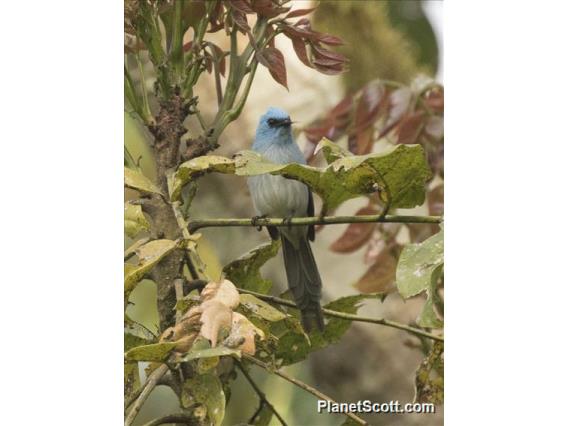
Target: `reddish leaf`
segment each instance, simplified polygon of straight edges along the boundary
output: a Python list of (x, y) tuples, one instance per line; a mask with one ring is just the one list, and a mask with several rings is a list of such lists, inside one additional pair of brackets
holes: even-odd
[(428, 193), (427, 198), (428, 196), (428, 206), (430, 215), (442, 215), (444, 208), (444, 184), (438, 186)]
[(329, 34), (324, 34), (318, 33), (318, 38), (317, 36), (318, 41), (324, 44), (331, 45), (342, 45), (344, 44), (342, 40), (339, 37), (333, 36)]
[(389, 116), (386, 125), (387, 127), (396, 124), (407, 112), (409, 108), (412, 97), (412, 92), (410, 88), (406, 87), (402, 87), (393, 91), (389, 96), (391, 108), (390, 107)]
[(231, 13), (234, 22), (241, 31), (241, 32), (246, 33), (250, 33), (251, 28), (248, 24), (246, 14), (235, 10), (234, 9)]
[(268, 61), (264, 55), (263, 52), (256, 51), (255, 53), (255, 57), (260, 64), (268, 68), (269, 68), (270, 65)]
[(307, 53), (306, 46), (303, 40), (298, 38), (291, 38), (292, 44), (297, 56), (300, 60), (303, 63), (307, 66), (311, 68), (313, 67), (310, 61)]
[(334, 59), (339, 61), (346, 62), (347, 58), (343, 55), (339, 53), (328, 50), (320, 46), (316, 43), (312, 43), (312, 47), (314, 54), (315, 57), (320, 58)]
[(431, 166), (432, 170), (435, 174), (439, 174), (443, 179), (444, 175), (444, 143), (436, 143), (434, 144), (429, 144), (427, 147), (427, 152), (428, 162)]
[(254, 0), (252, 3), (252, 7), (258, 14), (267, 18), (272, 18), (278, 16), (278, 15), (289, 11), (291, 7), (281, 7), (273, 2), (272, 0)]
[(376, 260), (354, 286), (359, 291), (362, 293), (386, 293), (394, 290), (394, 285), (396, 273), (397, 260), (391, 251), (385, 248), (379, 255)]
[(211, 26), (208, 32), (213, 33), (218, 31), (224, 27), (223, 14), (223, 6), (222, 2), (217, 2), (213, 10), (210, 15), (209, 20)]
[(434, 88), (436, 89), (429, 90), (424, 97), (426, 103), (430, 109), (434, 112), (439, 113), (443, 113), (444, 109), (444, 93), (442, 88)]
[[(376, 223), (351, 223), (339, 239), (334, 242), (330, 247), (330, 250), (339, 253), (350, 253), (360, 248), (363, 244), (369, 240), (376, 226)], [(372, 207), (368, 206), (359, 210), (356, 214), (357, 216), (366, 215), (374, 215), (378, 214), (378, 211)]]
[(333, 66), (337, 65), (341, 65), (345, 62), (344, 61), (335, 59), (322, 58), (318, 58), (313, 61), (314, 64), (317, 65), (325, 67)]
[(224, 77), (226, 72), (226, 57), (224, 56), (223, 55), (219, 63), (219, 70), (220, 74)]
[(229, 5), (230, 3), (231, 7), (241, 12), (248, 14), (254, 14), (255, 12), (248, 1), (244, 0), (229, 0)]
[(189, 42), (184, 44), (183, 47), (183, 51), (186, 52), (190, 51), (191, 50), (193, 45), (193, 41), (189, 41)]
[(398, 138), (397, 143), (402, 144), (412, 144), (416, 142), (421, 131), (424, 125), (424, 111), (420, 111), (405, 116), (401, 121), (398, 127)]
[(357, 155), (364, 155), (370, 153), (372, 149), (373, 143), (373, 139), (374, 129), (372, 126), (357, 132), (354, 134), (350, 134), (348, 140), (348, 149), (352, 152)]
[(269, 70), (274, 80), (283, 86), (288, 90), (287, 83), (287, 77), (284, 57), (281, 51), (276, 48), (267, 47), (262, 51), (262, 55), (266, 60), (267, 64), (261, 63), (266, 66)]
[(344, 72), (343, 64), (340, 64), (328, 66), (324, 66), (318, 65), (314, 63), (314, 66), (315, 64), (317, 70), (322, 73), (328, 75), (336, 75), (340, 74)]
[(271, 36), (275, 33), (274, 28), (270, 25), (268, 25), (266, 29), (266, 36), (268, 37), (271, 37), (269, 42), (268, 46), (274, 48), (275, 46), (275, 37), (272, 37)]
[(223, 51), (220, 47), (211, 42), (206, 42), (207, 46), (211, 48), (213, 55), (214, 60), (218, 62), (219, 70), (220, 74), (225, 77), (226, 65), (226, 56)]
[(310, 13), (316, 9), (318, 7), (313, 7), (315, 8), (304, 9), (300, 9), (294, 10), (287, 14), (284, 18), (285, 19), (298, 17), (306, 15)]
[(205, 60), (205, 64), (207, 72), (210, 74), (212, 71), (213, 62), (212, 57), (208, 54), (206, 54)]
[(295, 23), (294, 26), (299, 27), (305, 27), (309, 29), (311, 28), (311, 24), (309, 19), (307, 18), (302, 18)]
[(309, 40), (317, 41), (318, 36), (322, 33), (318, 33), (311, 30), (311, 26), (310, 22), (307, 18), (303, 18), (295, 23), (294, 25), (284, 24), (283, 29), (284, 34), (291, 38), (297, 37), (302, 38), (311, 39)]
[(342, 100), (331, 110), (330, 114), (331, 116), (336, 117), (345, 116), (349, 114), (352, 108), (353, 102), (353, 95), (349, 95)]
[(372, 125), (377, 120), (383, 98), (385, 98), (386, 90), (382, 84), (371, 83), (367, 85), (362, 89), (361, 93), (355, 114), (355, 130), (357, 131), (362, 130)]
[(415, 243), (419, 243), (425, 241), (426, 239), (439, 232), (439, 226), (434, 224), (406, 224), (408, 229), (411, 242)]

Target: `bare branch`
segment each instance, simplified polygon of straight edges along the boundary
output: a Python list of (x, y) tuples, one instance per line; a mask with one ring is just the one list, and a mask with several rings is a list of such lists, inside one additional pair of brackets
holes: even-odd
[[(376, 318), (364, 317), (347, 313), (335, 311), (328, 309), (322, 308), (323, 314), (329, 316), (352, 321), (372, 323), (386, 326), (403, 330), (416, 335), (443, 342), (444, 338), (440, 336), (426, 332), (426, 331), (402, 324), (389, 320), (381, 318)], [(238, 288), (239, 293), (251, 294), (258, 298), (263, 300), (298, 309), (298, 308), (294, 302), (276, 297)]]
[[(331, 402), (329, 403), (338, 404), (333, 399), (318, 390), (299, 380), (293, 377), (292, 377), (281, 371), (273, 368), (267, 364), (247, 354), (243, 354), (243, 358), (257, 365), (264, 369), (270, 373), (275, 374), (283, 378), (293, 384), (314, 395), (319, 398)], [(359, 424), (365, 425), (369, 424), (365, 420), (352, 413), (349, 412), (344, 414)]]
[(131, 410), (126, 417), (125, 422), (125, 426), (130, 426), (138, 414), (144, 403), (152, 391), (157, 385), (162, 377), (165, 375), (168, 370), (168, 366), (162, 363), (157, 369), (152, 372), (144, 384), (143, 389), (134, 403)]
[(287, 426), (286, 422), (276, 410), (272, 404), (268, 401), (265, 395), (252, 378), (243, 366), (238, 360), (236, 364), (257, 394), (260, 400), (260, 408), (263, 404), (267, 405), (270, 409), (275, 415), (283, 426)]
[(327, 225), (351, 223), (413, 223), (434, 224), (441, 223), (444, 219), (440, 216), (413, 216), (391, 215), (385, 215), (381, 214), (377, 215), (345, 216), (302, 217), (295, 217), (291, 219), (277, 218), (245, 218), (209, 219), (199, 219), (188, 221), (188, 227), (191, 233), (199, 229), (207, 227), (235, 227), (252, 226), (256, 227), (263, 226), (294, 226), (317, 225)]

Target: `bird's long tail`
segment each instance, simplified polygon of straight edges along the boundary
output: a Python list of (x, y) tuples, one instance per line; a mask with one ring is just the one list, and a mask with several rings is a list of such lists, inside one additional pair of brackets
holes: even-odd
[(324, 326), (323, 316), (320, 304), (322, 285), (321, 280), (313, 254), (308, 240), (305, 236), (301, 238), (297, 248), (282, 233), (281, 236), (285, 266), (289, 287), (296, 303), (301, 312), (302, 325), (306, 332), (310, 332), (313, 324), (315, 322), (319, 330), (323, 332)]

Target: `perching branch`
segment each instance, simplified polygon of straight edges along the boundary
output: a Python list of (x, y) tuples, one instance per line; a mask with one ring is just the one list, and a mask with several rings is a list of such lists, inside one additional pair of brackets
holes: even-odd
[[(273, 368), (267, 364), (247, 354), (242, 353), (243, 358), (259, 366), (269, 372), (277, 375), (308, 392), (314, 395), (320, 399), (328, 401), (333, 404), (337, 404), (333, 399), (314, 388), (303, 382), (293, 377), (292, 377), (281, 371)], [(344, 414), (359, 424), (366, 425), (369, 423), (352, 413), (348, 412)]]
[(257, 227), (262, 226), (293, 226), (316, 225), (326, 225), (352, 223), (415, 223), (434, 224), (441, 223), (444, 219), (440, 216), (414, 216), (392, 215), (380, 215), (342, 216), (302, 217), (296, 217), (291, 219), (275, 218), (252, 218), (242, 219), (238, 218), (216, 219), (199, 219), (188, 221), (188, 227), (191, 233), (199, 229), (207, 227), (234, 227), (253, 226)]
[[(364, 317), (352, 314), (322, 308), (323, 314), (329, 316), (352, 321), (363, 322), (378, 324), (406, 331), (415, 335), (443, 342), (444, 338), (413, 327), (398, 323), (387, 319)], [(282, 305), (298, 309), (294, 302), (269, 295), (267, 295), (239, 288), (238, 291), (242, 293), (250, 294), (260, 299)]]
[(260, 400), (260, 405), (259, 410), (263, 404), (267, 405), (269, 408), (275, 415), (283, 426), (287, 426), (286, 422), (276, 410), (272, 404), (268, 401), (265, 395), (239, 361), (236, 364), (237, 366), (251, 385), (254, 390), (258, 396)]

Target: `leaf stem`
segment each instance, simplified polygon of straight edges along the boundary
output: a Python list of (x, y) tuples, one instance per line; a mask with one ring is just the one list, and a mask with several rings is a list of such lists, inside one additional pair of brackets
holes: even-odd
[[(381, 318), (364, 317), (353, 314), (330, 310), (331, 309), (321, 308), (324, 315), (352, 321), (372, 323), (402, 330), (416, 335), (434, 340), (443, 342), (444, 338), (440, 336), (426, 332), (426, 331), (389, 320)], [(250, 294), (258, 298), (263, 300), (298, 309), (294, 302), (269, 295), (259, 293), (239, 288), (237, 289), (241, 293)]]
[[(295, 385), (323, 400), (325, 400), (333, 404), (338, 404), (333, 399), (316, 389), (301, 381), (293, 377), (292, 377), (281, 371), (273, 368), (267, 364), (247, 354), (242, 353), (243, 358), (251, 362), (264, 369), (270, 373), (275, 374)], [(365, 425), (369, 424), (365, 420), (352, 413), (349, 412), (344, 414), (358, 424)]]
[(282, 425), (283, 426), (287, 426), (287, 424), (280, 414), (276, 410), (272, 404), (268, 401), (265, 395), (249, 374), (244, 367), (241, 362), (237, 361), (236, 364), (258, 396), (260, 400), (260, 407), (265, 403), (276, 416)]
[(385, 215), (381, 214), (375, 215), (347, 216), (300, 217), (295, 217), (291, 219), (277, 218), (237, 218), (215, 219), (197, 219), (188, 221), (188, 227), (191, 233), (199, 229), (209, 227), (235, 227), (252, 226), (256, 227), (263, 226), (294, 226), (317, 225), (327, 225), (351, 223), (411, 223), (434, 224), (441, 223), (444, 219), (440, 216)]

